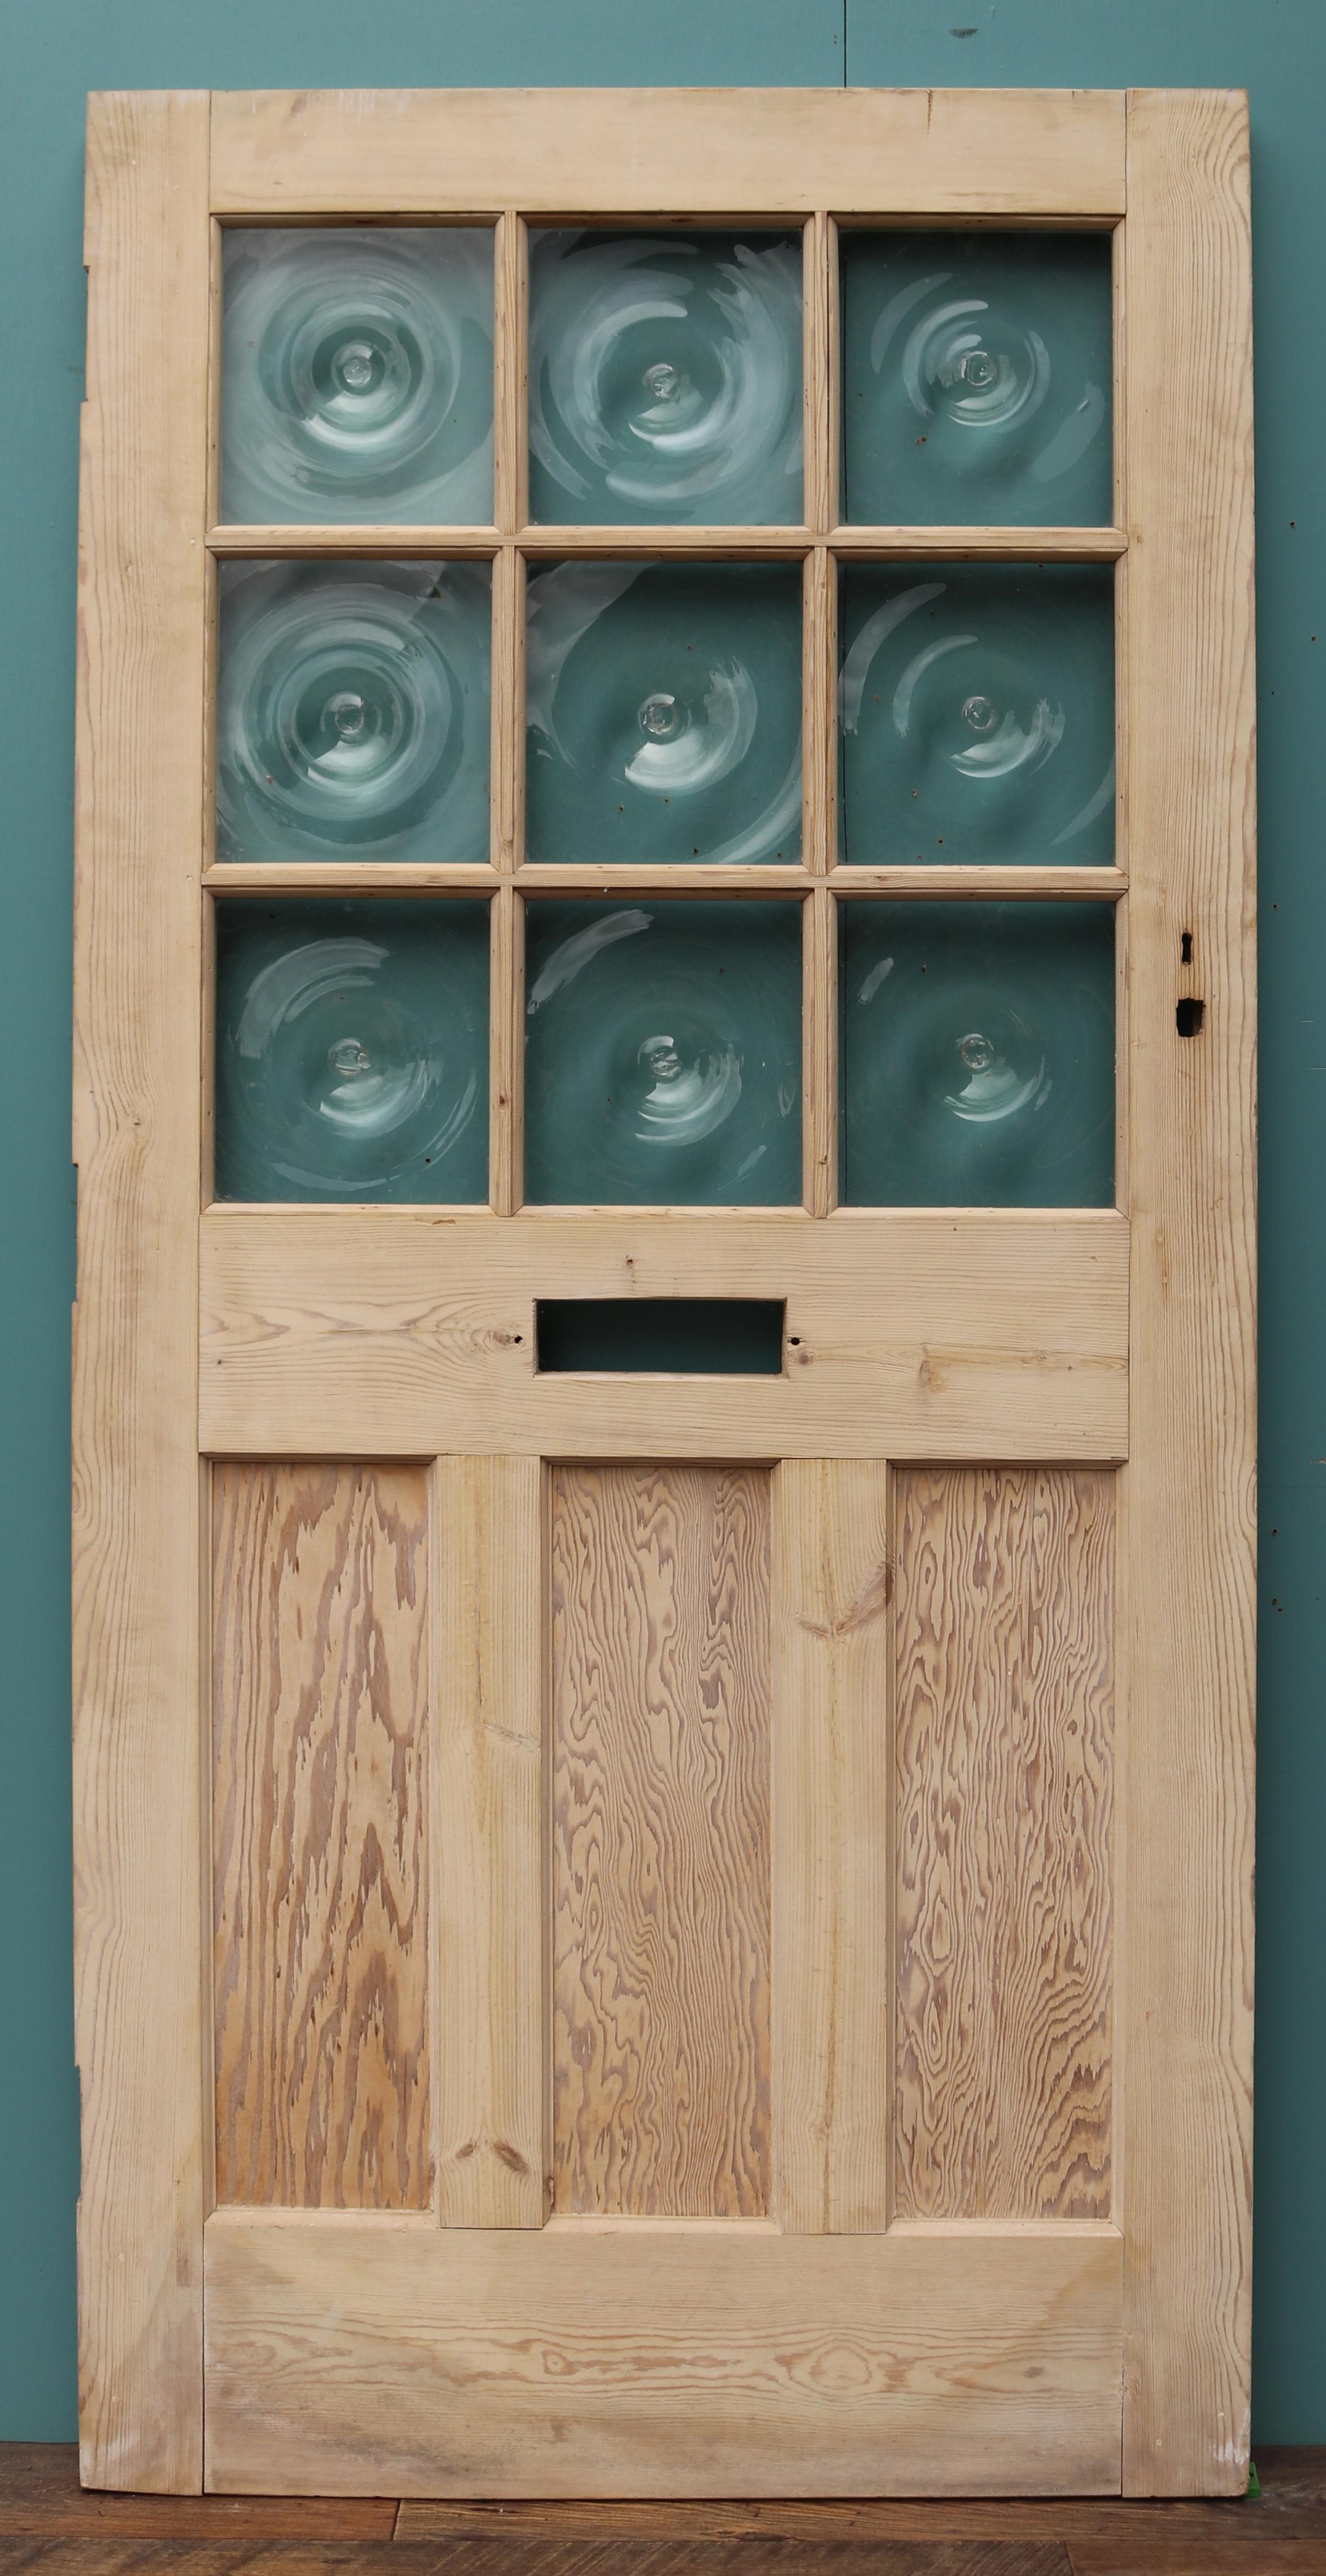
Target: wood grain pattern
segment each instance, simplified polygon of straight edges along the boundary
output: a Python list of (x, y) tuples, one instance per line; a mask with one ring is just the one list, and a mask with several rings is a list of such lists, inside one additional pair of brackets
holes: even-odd
[(434, 1471), (437, 1789), (434, 1816), (437, 1945), (440, 2210), (444, 2226), (539, 2227), (545, 2215), (548, 2162), (547, 2007), (547, 1872), (544, 1817), (544, 1471), (538, 1458), (439, 1458)]
[(783, 2236), (765, 2221), (553, 2219), (542, 2231), (433, 2230), (425, 2220), (219, 2211), (206, 2227), (209, 2484), (258, 2491), (499, 2497), (1041, 2494), (1118, 2491), (1122, 2243), (1113, 2227), (894, 2229), (876, 2236)]
[[(1127, 531), (1121, 527), (1043, 527), (882, 525), (859, 522), (834, 525), (824, 533), (834, 554), (884, 558), (1047, 560), (1092, 561), (1116, 559), (1127, 551)], [(564, 555), (648, 559), (661, 555), (723, 559), (795, 559), (811, 552), (815, 540), (806, 524), (798, 522), (764, 526), (696, 525), (523, 525), (506, 534), (531, 559), (557, 560)], [(219, 558), (263, 558), (277, 553), (294, 558), (388, 559), (408, 555), (429, 559), (492, 558), (503, 549), (504, 531), (495, 526), (304, 524), (297, 526), (231, 523), (208, 527), (207, 546)]]
[[(0, 2446), (0, 2538), (42, 2540), (51, 2545), (85, 2537), (124, 2551), (135, 2540), (229, 2549), (227, 2561), (209, 2556), (195, 2576), (223, 2576), (258, 2542), (262, 2576), (329, 2576), (337, 2548), (375, 2576), (454, 2576), (491, 2567), (499, 2544), (504, 2576), (702, 2576), (711, 2567), (727, 2576), (786, 2576), (793, 2543), (795, 2576), (827, 2576), (832, 2567), (859, 2576), (1043, 2576), (1041, 2553), (1062, 2542), (1075, 2560), (1083, 2548), (1111, 2546), (1120, 2570), (1167, 2566), (1191, 2576), (1273, 2576), (1292, 2567), (1313, 2576), (1326, 2552), (1326, 2450), (1257, 2446), (1259, 2499), (1159, 2502), (1112, 2497), (635, 2499), (373, 2499), (215, 2495), (170, 2498), (86, 2492), (78, 2484), (76, 2445), (11, 2443)], [(90, 2554), (64, 2563), (63, 2575), (103, 2576), (103, 2562)], [(438, 2555), (467, 2542), (474, 2554)], [(943, 2551), (966, 2552), (948, 2565)]]
[(153, 2490), (197, 2487), (202, 2473), (201, 2238), (204, 2182), (199, 1480), (195, 1438), (201, 1032), (199, 875), (203, 857), (205, 558), (209, 316), (208, 99), (200, 91), (91, 99), (87, 166), (88, 364), (81, 453), (76, 806), (74, 1156), (79, 1169), (77, 1298), (73, 1350), (73, 1714), (76, 2044), (83, 2099), (79, 2228), (80, 2424), (84, 2473), (93, 2484)]
[[(1137, 92), (1129, 100), (1130, 213), (1124, 252), (1129, 552), (1128, 729), (1133, 1458), (1123, 1494), (1128, 1582), (1124, 2049), (1124, 2211), (1128, 2230), (1125, 2484), (1130, 2492), (1241, 2492), (1249, 2448), (1255, 1575), (1255, 884), (1251, 298), (1247, 102), (1243, 94)], [(1200, 1037), (1176, 1036), (1180, 937), (1190, 929), (1207, 1012)]]
[(218, 2200), (312, 2208), (422, 2209), (434, 2179), (429, 2100), (426, 1768), (427, 1482), (422, 1468), (220, 1466), (213, 1485), (213, 1815), (215, 1914), (216, 2167)]
[[(1110, 1460), (1127, 1449), (1127, 1222), (1115, 1213), (841, 1211), (820, 1224), (800, 1212), (528, 1211), (514, 1218), (403, 1209), (216, 1209), (202, 1218), (201, 1442), (213, 1454), (397, 1455), (413, 1451), (616, 1456), (861, 1456)], [(787, 1300), (788, 1369), (781, 1377), (696, 1381), (669, 1377), (585, 1383), (535, 1370), (532, 1335), (536, 1297), (772, 1296)]]
[(808, 213), (995, 216), (1000, 214), (1112, 216), (1124, 209), (1124, 99), (1118, 90), (825, 89), (592, 89), (540, 90), (383, 90), (217, 93), (213, 98), (212, 199), (214, 211), (281, 219), (297, 214), (492, 215), (516, 205), (533, 214)]
[(563, 1467), (555, 1470), (552, 1493), (554, 2206), (564, 2214), (751, 2218), (766, 2210), (769, 2185), (769, 1973), (770, 1509), (768, 1472), (739, 1467)]
[(889, 2218), (890, 2062), (891, 1567), (887, 1467), (878, 1460), (788, 1460), (775, 1473), (774, 1976), (774, 2127), (778, 2222), (785, 2232), (851, 2233), (882, 2229)]
[(1112, 2015), (1114, 1480), (1087, 1472), (912, 1469), (898, 1475), (896, 1699), (897, 1848), (896, 2209), (900, 2217), (1104, 2219), (1111, 2209)]

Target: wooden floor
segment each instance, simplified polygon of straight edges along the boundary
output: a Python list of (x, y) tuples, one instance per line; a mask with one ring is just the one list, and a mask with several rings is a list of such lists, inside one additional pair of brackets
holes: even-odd
[(372, 2576), (620, 2576), (814, 2575), (840, 2569), (843, 2576), (1154, 2576), (1326, 2576), (1326, 2448), (1259, 2452), (1260, 2499), (1235, 2503), (1078, 2501), (624, 2504), (443, 2504), (251, 2498), (157, 2498), (82, 2492), (72, 2447), (0, 2444), (0, 2576), (32, 2568), (95, 2576), (159, 2570), (172, 2576), (313, 2576), (346, 2568)]

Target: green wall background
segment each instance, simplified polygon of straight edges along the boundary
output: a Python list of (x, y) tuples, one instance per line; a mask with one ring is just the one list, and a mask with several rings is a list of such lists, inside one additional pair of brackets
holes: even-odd
[(1326, 1556), (1326, 994), (1326, 851), (1323, 818), (1326, 670), (1326, 380), (1320, 108), (1326, 77), (1326, 10), (1312, 0), (1006, 0), (483, 0), (223, 0), (2, 0), (0, 206), (5, 318), (0, 330), (0, 818), (0, 1325), (6, 1357), (0, 1529), (0, 2438), (72, 2439), (76, 2430), (74, 2228), (78, 2159), (71, 2011), (67, 1441), (73, 1237), (69, 1131), (71, 840), (77, 425), (83, 382), (84, 282), (80, 263), (84, 94), (91, 87), (633, 83), (1245, 85), (1252, 95), (1257, 292), (1263, 1029), (1263, 1513), (1254, 2434), (1262, 2442), (1326, 2442), (1326, 2054), (1323, 2050)]

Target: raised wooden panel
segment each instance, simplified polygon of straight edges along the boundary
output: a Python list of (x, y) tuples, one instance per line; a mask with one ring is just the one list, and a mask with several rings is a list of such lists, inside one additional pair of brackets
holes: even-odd
[(782, 2236), (765, 2221), (625, 2223), (555, 2218), (542, 2232), (435, 2230), (420, 2221), (220, 2211), (206, 2229), (209, 2485), (255, 2491), (500, 2497), (1118, 2492), (1122, 2243), (1112, 2226), (995, 2231), (901, 2226), (875, 2237)]
[[(201, 1440), (213, 1455), (576, 1454), (588, 1444), (611, 1457), (810, 1456), (1115, 1461), (1128, 1453), (1128, 1222), (1112, 1211), (843, 1211), (821, 1223), (798, 1211), (532, 1211), (507, 1219), (431, 1209), (211, 1208), (202, 1219)], [(788, 1366), (782, 1378), (581, 1380), (536, 1372), (532, 1312), (536, 1298), (631, 1296), (777, 1296), (787, 1301)]]
[(769, 1971), (770, 1513), (768, 1472), (744, 1467), (569, 1466), (554, 1471), (551, 1521), (554, 1883), (554, 2207), (565, 2214), (754, 2218), (767, 2208), (770, 2110)]
[(435, 1468), (436, 1792), (434, 1806), (440, 2212), (444, 2225), (539, 2227), (546, 2211), (547, 2140), (546, 2028), (547, 1878), (544, 1793), (543, 1466), (538, 1458), (441, 1458)]
[(896, 1874), (896, 2213), (905, 2218), (1106, 2218), (1111, 2194), (1114, 1647), (1114, 1490), (1111, 1476), (1049, 1470), (914, 1468), (897, 1475)]
[(426, 1765), (427, 1477), (421, 1468), (252, 1465), (217, 1468), (213, 1491), (213, 1807), (215, 1950), (216, 2179), (218, 2200), (308, 2208), (423, 2209), (434, 2180), (429, 2097)]

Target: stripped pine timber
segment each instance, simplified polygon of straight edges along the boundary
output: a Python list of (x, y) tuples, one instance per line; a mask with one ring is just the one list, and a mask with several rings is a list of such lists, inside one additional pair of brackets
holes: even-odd
[(775, 1599), (777, 1604), (774, 1755), (775, 2147), (778, 2221), (785, 2233), (867, 2233), (885, 2228), (889, 2218), (890, 1776), (891, 1589), (887, 1467), (879, 1460), (784, 1461), (775, 1475)]
[[(1129, 100), (1130, 211), (1125, 250), (1126, 422), (1129, 509), (1127, 797), (1131, 866), (1132, 1459), (1124, 1489), (1128, 1624), (1126, 1809), (1123, 1836), (1124, 2215), (1128, 2232), (1125, 2483), (1128, 2492), (1240, 2492), (1246, 2480), (1249, 2438), (1254, 1638), (1254, 676), (1248, 108), (1243, 94), (1137, 92)], [(1207, 1010), (1199, 1036), (1176, 1035), (1181, 933), (1187, 929)]]
[(747, 1467), (576, 1466), (553, 1471), (551, 1522), (554, 2209), (575, 2216), (742, 2218), (763, 2216), (769, 2203), (770, 1932), (769, 1835), (770, 1667), (769, 1471)]
[(79, 2220), (80, 2426), (84, 2476), (97, 2486), (196, 2489), (202, 2476), (201, 2239), (205, 2166), (200, 1784), (200, 1490), (195, 1431), (201, 1036), (199, 899), (204, 761), (204, 621), (209, 265), (206, 93), (95, 96), (88, 118), (88, 368), (81, 473), (76, 820), (74, 1153), (79, 1169), (78, 1282), (73, 1358), (73, 1642), (76, 2045), (83, 2100)]
[[(202, 1219), (201, 1445), (213, 1455), (427, 1455), (438, 1451), (634, 1457), (935, 1456), (1109, 1462), (1127, 1454), (1127, 1223), (1114, 1212), (844, 1212), (820, 1224), (800, 1213), (529, 1212), (506, 1222), (464, 1211), (212, 1208)], [(536, 1297), (785, 1297), (789, 1340), (785, 1375), (759, 1378), (577, 1377), (536, 1372), (533, 1312)]]
[[(0, 2539), (44, 2546), (8, 2552), (11, 2568), (60, 2568), (61, 2576), (143, 2576), (167, 2551), (131, 2553), (134, 2542), (170, 2544), (170, 2576), (224, 2576), (259, 2543), (261, 2576), (326, 2576), (353, 2551), (356, 2576), (476, 2576), (501, 2554), (501, 2576), (603, 2576), (604, 2569), (649, 2570), (649, 2576), (772, 2576), (793, 2566), (799, 2576), (837, 2567), (858, 2576), (1054, 2576), (1072, 2576), (1070, 2561), (1089, 2551), (1122, 2575), (1165, 2568), (1188, 2576), (1316, 2576), (1326, 2549), (1326, 2451), (1257, 2445), (1260, 2497), (1247, 2500), (1124, 2501), (1116, 2497), (636, 2499), (417, 2499), (211, 2495), (176, 2498), (91, 2493), (78, 2488), (76, 2446), (13, 2442), (0, 2446)], [(68, 2554), (70, 2540), (98, 2546)]]
[(1127, 552), (1127, 531), (1117, 527), (984, 526), (979, 528), (870, 525), (845, 523), (832, 529), (828, 542), (835, 553), (862, 558), (922, 557), (927, 560), (993, 559), (1035, 564), (1050, 560), (1085, 562), (1114, 560)]
[[(838, 896), (888, 894), (893, 902), (934, 902), (938, 893), (954, 904), (1005, 902), (1114, 904), (1129, 887), (1121, 868), (863, 868), (829, 868), (829, 885)], [(693, 894), (729, 904), (733, 895), (775, 902), (809, 902), (817, 884), (802, 868), (690, 868), (618, 861), (566, 860), (563, 866), (524, 866), (514, 873), (519, 894)], [(240, 860), (228, 858), (202, 876), (208, 894), (345, 894), (345, 860)], [(386, 860), (373, 868), (373, 894), (497, 894), (497, 873), (486, 859), (472, 866), (425, 860)]]
[(431, 562), (454, 559), (491, 559), (501, 551), (502, 539), (495, 526), (381, 525), (360, 527), (343, 524), (261, 525), (225, 523), (209, 527), (207, 542), (210, 551), (220, 558), (345, 559), (385, 560), (416, 557)]
[[(534, 559), (593, 556), (635, 560), (667, 556), (731, 559), (794, 559), (812, 552), (815, 540), (807, 526), (659, 525), (526, 525), (506, 534), (492, 526), (256, 525), (231, 522), (209, 528), (208, 548), (221, 558), (378, 559), (412, 556), (428, 559), (489, 559), (514, 546)], [(928, 560), (964, 560), (983, 557), (1024, 562), (1113, 560), (1126, 552), (1127, 530), (1111, 527), (916, 527), (846, 523), (821, 532), (833, 553), (865, 558), (924, 557)]]
[(427, 2207), (434, 2177), (429, 2074), (427, 1759), (428, 1504), (425, 1470), (263, 1466), (218, 1467), (213, 1487), (213, 1837), (214, 1841), (216, 2185), (218, 2201), (395, 2210)]
[(1114, 1479), (1089, 1473), (919, 1467), (898, 1472), (896, 1512), (896, 2213), (910, 2218), (1107, 2218), (1111, 2210)]
[(781, 2236), (768, 2222), (554, 2219), (542, 2232), (434, 2230), (424, 2221), (220, 2211), (206, 2227), (209, 2485), (260, 2491), (509, 2496), (1037, 2493), (1118, 2491), (1122, 2243), (1113, 2227), (899, 2228), (875, 2237)]
[(548, 2161), (545, 2064), (547, 1872), (544, 1845), (543, 1469), (537, 1457), (439, 1458), (435, 1471), (436, 1722), (437, 1788), (433, 1811), (437, 1937), (440, 2209), (444, 2226), (538, 2228), (545, 2214)]
[[(1028, 900), (1117, 901), (1128, 888), (1124, 872), (1111, 868), (1032, 866), (876, 866), (847, 864), (829, 869), (828, 882), (836, 896), (955, 901)], [(814, 879), (799, 867), (731, 868), (676, 863), (573, 863), (519, 866), (514, 878), (520, 893), (599, 897), (651, 892), (658, 895), (806, 901), (817, 891)], [(343, 862), (223, 862), (204, 872), (206, 890), (215, 894), (344, 893), (347, 873)], [(371, 893), (496, 894), (499, 879), (492, 864), (387, 862), (373, 865)]]
[(515, 205), (532, 215), (789, 215), (828, 209), (843, 215), (1111, 217), (1124, 211), (1124, 95), (1121, 91), (778, 89), (608, 89), (220, 92), (213, 96), (212, 210), (277, 220), (294, 214), (490, 216)]

